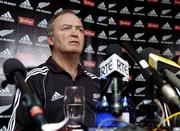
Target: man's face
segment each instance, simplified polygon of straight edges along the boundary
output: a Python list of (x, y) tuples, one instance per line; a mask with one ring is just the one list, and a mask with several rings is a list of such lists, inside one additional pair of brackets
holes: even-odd
[(58, 16), (55, 20), (53, 24), (54, 26), (53, 30), (53, 34), (52, 37), (48, 38), (49, 42), (49, 44), (53, 46), (53, 50), (56, 52), (65, 53), (79, 54), (82, 52), (84, 44), (84, 29), (82, 23), (78, 17), (70, 13), (66, 13), (68, 14), (65, 14)]

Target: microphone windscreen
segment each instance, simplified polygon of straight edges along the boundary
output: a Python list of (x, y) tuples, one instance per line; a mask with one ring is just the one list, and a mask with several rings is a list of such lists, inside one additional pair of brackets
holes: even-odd
[(111, 55), (115, 53), (116, 54), (119, 56), (121, 56), (123, 52), (122, 51), (121, 47), (117, 44), (112, 44), (110, 45), (105, 49), (106, 57), (107, 58), (111, 56)]
[(17, 59), (13, 58), (10, 58), (6, 60), (3, 65), (3, 70), (7, 80), (11, 83), (9, 84), (13, 84), (13, 76), (16, 71), (21, 72), (22, 75), (25, 79), (26, 75), (26, 69), (24, 65)]
[(140, 54), (148, 63), (149, 59), (149, 55), (152, 53), (156, 55), (161, 56), (158, 50), (155, 49), (151, 47), (146, 47), (148, 48), (144, 48), (140, 53)]

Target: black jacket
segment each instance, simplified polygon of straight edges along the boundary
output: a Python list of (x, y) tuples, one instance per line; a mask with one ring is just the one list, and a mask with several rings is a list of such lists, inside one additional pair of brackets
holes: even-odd
[[(45, 63), (33, 69), (27, 74), (26, 81), (29, 86), (36, 94), (41, 103), (45, 113), (45, 117), (48, 123), (54, 123), (62, 121), (64, 118), (63, 102), (64, 98), (64, 92), (66, 87), (69, 86), (77, 85), (84, 87), (85, 93), (85, 98), (86, 102), (85, 109), (85, 116), (83, 125), (87, 128), (96, 126), (95, 125), (95, 119), (96, 103), (100, 95), (99, 80), (96, 76), (82, 69), (82, 68), (79, 64), (78, 69), (78, 73), (74, 81), (73, 82), (72, 78), (69, 73), (68, 73), (57, 65), (57, 63), (50, 57)], [(34, 124), (32, 120), (27, 112), (27, 111), (22, 105), (21, 101), (17, 100), (18, 101), (15, 101), (14, 107), (18, 107), (16, 111), (14, 108), (14, 113), (11, 118), (13, 122), (8, 125), (9, 127), (13, 129), (12, 125), (16, 122), (15, 127), (18, 130), (24, 129), (26, 131), (31, 130), (35, 130)], [(18, 94), (16, 93), (19, 99), (22, 94), (20, 93)]]

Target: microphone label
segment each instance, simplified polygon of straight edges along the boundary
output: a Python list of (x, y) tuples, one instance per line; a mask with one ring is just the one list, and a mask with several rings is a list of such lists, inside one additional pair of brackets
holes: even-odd
[(102, 78), (106, 77), (110, 74), (114, 72), (117, 72), (126, 77), (129, 78), (129, 66), (128, 62), (122, 59), (122, 58), (115, 54), (112, 55), (106, 60), (100, 64), (100, 77)]

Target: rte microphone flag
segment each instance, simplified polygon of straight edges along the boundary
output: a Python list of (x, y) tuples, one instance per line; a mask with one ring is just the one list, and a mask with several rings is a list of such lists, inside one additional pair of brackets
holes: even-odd
[(106, 60), (100, 64), (100, 77), (103, 78), (107, 77), (110, 74), (114, 72), (117, 72), (126, 77), (129, 78), (129, 66), (128, 62), (122, 59), (122, 58), (115, 54), (112, 55)]

